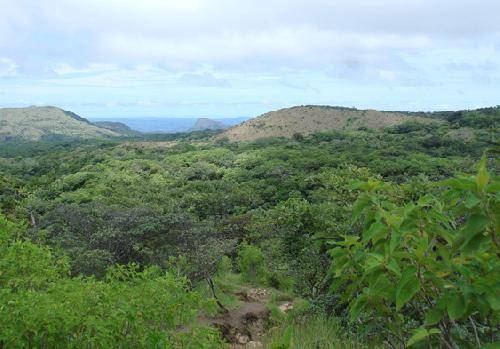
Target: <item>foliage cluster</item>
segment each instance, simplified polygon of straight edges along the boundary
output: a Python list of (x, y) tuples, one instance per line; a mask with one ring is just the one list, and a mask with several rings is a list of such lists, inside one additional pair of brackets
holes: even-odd
[(481, 346), (485, 342), (494, 342), (499, 321), (500, 267), (500, 242), (498, 233), (500, 205), (499, 196), (500, 182), (490, 176), (486, 168), (486, 155), (480, 162), (477, 176), (449, 179), (439, 184), (449, 188), (441, 196), (428, 195), (401, 205), (391, 200), (390, 185), (375, 181), (360, 183), (356, 186), (363, 191), (354, 205), (353, 220), (363, 219), (364, 228), (361, 235), (346, 235), (341, 239), (334, 242), (335, 246), (330, 252), (333, 261), (334, 289), (342, 294), (341, 300), (349, 304), (350, 320), (362, 323), (376, 333), (384, 333), (388, 344), (392, 347), (398, 347), (405, 344), (409, 346), (425, 341), (435, 346), (442, 344), (449, 348)]
[(479, 172), (471, 179), (471, 170), (486, 149), (496, 146), (495, 131), (498, 125), (498, 109), (457, 114), (444, 113), (432, 116), (445, 120), (439, 127), (410, 123), (383, 130), (334, 131), (285, 139), (266, 139), (244, 144), (210, 140), (211, 133), (136, 136), (127, 140), (4, 144), (0, 147), (0, 210), (8, 219), (0, 218), (0, 347), (113, 347), (115, 342), (124, 347), (220, 347), (217, 332), (195, 326), (192, 321), (204, 303), (197, 291), (202, 283), (224, 312), (226, 305), (220, 273), (238, 272), (244, 281), (289, 292), (308, 301), (311, 320), (311, 328), (295, 319), (276, 333), (290, 333), (288, 347), (310, 330), (320, 330), (328, 338), (337, 334), (326, 330), (325, 323), (346, 326), (356, 335), (374, 340), (386, 346), (423, 345), (454, 347), (476, 346), (495, 341), (495, 329), (498, 324), (498, 201), (498, 159), (489, 156), (489, 175), (483, 158)]
[(139, 270), (136, 265), (116, 266), (110, 269), (103, 280), (82, 277), (70, 278), (68, 260), (58, 258), (47, 248), (22, 239), (22, 229), (0, 216), (0, 348), (79, 348), (92, 347), (107, 348), (116, 347), (118, 342), (121, 348), (155, 347), (170, 348), (219, 348), (222, 344), (216, 331), (208, 328), (190, 327), (186, 332), (179, 329), (191, 322), (202, 305), (202, 301), (196, 292), (190, 291), (187, 279), (178, 278), (155, 267)]

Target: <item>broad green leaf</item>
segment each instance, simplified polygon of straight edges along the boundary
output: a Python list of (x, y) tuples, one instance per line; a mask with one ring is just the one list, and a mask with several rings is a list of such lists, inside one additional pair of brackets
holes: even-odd
[(478, 205), (481, 201), (476, 195), (471, 192), (470, 192), (464, 202), (465, 207), (469, 209), (471, 209)]
[(441, 229), (437, 229), (436, 234), (438, 236), (442, 238), (446, 241), (446, 243), (450, 245), (450, 246), (453, 245), (454, 239), (455, 239), (454, 232), (454, 231), (451, 232), (447, 230)]
[(494, 294), (495, 293), (490, 291), (485, 293), (485, 297), (491, 308), (492, 309), (495, 311), (499, 311), (500, 309), (500, 298), (499, 296)]
[(392, 284), (385, 274), (380, 274), (376, 280), (373, 285), (370, 285), (370, 294), (379, 297), (386, 299), (390, 297), (392, 286)]
[(359, 316), (359, 315), (363, 310), (367, 304), (367, 300), (366, 295), (362, 294), (360, 294), (352, 304), (350, 310), (350, 319), (351, 321), (355, 321)]
[(411, 266), (404, 270), (401, 278), (397, 286), (396, 295), (396, 308), (398, 311), (419, 291), (420, 287), (419, 280), (416, 275), (417, 269), (413, 266)]
[(355, 223), (358, 219), (359, 219), (365, 208), (369, 206), (371, 202), (372, 198), (367, 194), (362, 194), (356, 201), (353, 206), (352, 214), (352, 218)]
[(377, 222), (372, 223), (368, 230), (366, 230), (363, 234), (363, 242), (365, 243), (369, 241), (375, 237), (373, 236), (378, 236), (382, 230), (387, 229), (385, 225), (382, 223), (377, 221)]
[(418, 206), (423, 207), (430, 206), (433, 202), (434, 204), (435, 199), (432, 195), (428, 194), (419, 198), (418, 202)]
[(346, 256), (348, 253), (348, 251), (339, 247), (336, 247), (328, 251), (330, 256), (333, 260)]
[(488, 219), (486, 216), (479, 214), (474, 214), (472, 215), (471, 215), (464, 229), (464, 232), (468, 235), (472, 235), (483, 230), (485, 230), (484, 229), (488, 223)]
[(464, 249), (476, 235), (484, 230), (489, 222), (488, 217), (480, 214), (472, 214), (467, 222), (465, 226), (461, 231), (456, 240), (455, 244), (459, 246), (459, 249)]
[(411, 213), (415, 212), (418, 207), (414, 203), (410, 203), (406, 205), (403, 210), (403, 214), (404, 218), (408, 218), (413, 214)]
[(391, 271), (397, 276), (401, 276), (401, 270), (397, 262), (394, 258), (390, 258), (388, 263), (387, 264), (387, 269)]
[(425, 339), (430, 335), (427, 329), (426, 328), (420, 327), (415, 330), (410, 338), (406, 344), (406, 346), (410, 347), (411, 346)]
[(465, 190), (475, 190), (476, 188), (476, 183), (472, 180), (468, 178), (452, 178), (454, 179), (450, 179), (442, 181), (441, 184), (447, 186), (458, 189)]
[(466, 254), (472, 253), (473, 252), (481, 248), (481, 245), (486, 242), (489, 243), (491, 240), (485, 235), (481, 233), (478, 233), (474, 238), (469, 240), (467, 244), (465, 244), (462, 248), (462, 252)]
[(492, 182), (486, 187), (487, 192), (492, 193), (499, 193), (500, 191), (500, 182), (498, 181), (494, 181), (496, 182)]
[(410, 347), (411, 346), (426, 339), (427, 338), (432, 335), (441, 333), (440, 329), (434, 328), (428, 330), (424, 327), (420, 327), (415, 330), (414, 330), (413, 334), (410, 338), (406, 344), (406, 346)]
[(443, 317), (444, 316), (444, 312), (443, 310), (438, 308), (434, 308), (427, 312), (427, 313), (425, 317), (425, 324), (428, 325), (433, 325), (440, 321)]
[(401, 242), (401, 234), (399, 229), (397, 230), (393, 230), (391, 234), (391, 238), (390, 240), (389, 247), (390, 253), (393, 253), (399, 246)]
[(489, 174), (487, 170), (486, 165), (487, 158), (486, 153), (484, 153), (479, 163), (477, 176), (476, 177), (476, 181), (478, 188), (480, 192), (483, 192), (486, 185), (488, 184), (489, 180)]
[(336, 242), (336, 245), (343, 246), (348, 246), (346, 247), (352, 246), (357, 244), (359, 238), (358, 236), (350, 235), (343, 235), (344, 239), (343, 241)]
[(479, 313), (480, 316), (482, 317), (486, 317), (490, 310), (491, 306), (487, 301), (484, 296), (476, 295), (476, 298), (474, 303), (476, 308)]
[(448, 300), (447, 309), (449, 317), (453, 320), (459, 319), (461, 317), (465, 314), (466, 310), (466, 306), (465, 301), (461, 293), (457, 292), (453, 292), (450, 296)]
[(424, 236), (417, 238), (417, 246), (415, 250), (415, 253), (418, 258), (422, 258), (423, 257), (426, 250), (427, 250), (429, 241), (428, 242), (428, 237), (429, 236), (425, 235)]
[(376, 253), (369, 253), (368, 256), (367, 262), (367, 266), (377, 266), (381, 265), (384, 261), (384, 259), (383, 255)]

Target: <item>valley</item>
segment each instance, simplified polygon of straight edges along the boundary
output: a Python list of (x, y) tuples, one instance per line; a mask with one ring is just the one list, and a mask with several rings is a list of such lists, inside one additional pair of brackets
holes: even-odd
[[(209, 130), (186, 133), (136, 133), (118, 124), (91, 124), (57, 108), (29, 114), (30, 128), (17, 126), (23, 139), (0, 141), (0, 325), (0, 345), (4, 347), (100, 347), (113, 347), (117, 342), (124, 347), (209, 348), (379, 348), (427, 345), (431, 347), (471, 347), (496, 341), (498, 277), (498, 154), (499, 107), (466, 111), (423, 113), (391, 113), (322, 107), (297, 107), (269, 113), (225, 130)], [(65, 123), (59, 130), (71, 138), (46, 138), (44, 126)]]

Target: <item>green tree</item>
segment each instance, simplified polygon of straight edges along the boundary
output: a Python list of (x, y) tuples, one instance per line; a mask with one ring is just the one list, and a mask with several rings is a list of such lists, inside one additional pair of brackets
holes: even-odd
[(267, 273), (265, 266), (265, 262), (264, 255), (260, 248), (256, 246), (248, 244), (245, 242), (238, 247), (238, 252), (237, 263), (240, 270), (243, 275), (248, 281), (257, 282), (265, 282), (265, 278)]

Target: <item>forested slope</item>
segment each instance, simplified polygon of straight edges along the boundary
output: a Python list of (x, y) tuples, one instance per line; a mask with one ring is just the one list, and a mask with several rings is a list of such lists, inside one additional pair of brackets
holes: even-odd
[[(222, 340), (235, 337), (222, 328), (214, 329), (198, 319), (239, 306), (234, 297), (242, 287), (259, 287), (271, 290), (269, 333), (258, 340), (269, 348), (314, 348), (332, 338), (339, 339), (333, 347), (478, 347), (498, 341), (498, 297), (500, 276), (498, 223), (498, 109), (439, 117), (440, 124), (405, 123), (378, 130), (356, 129), (239, 143), (213, 139), (214, 133), (144, 136), (140, 139), (77, 143), (25, 143), (17, 147), (6, 146), (0, 153), (0, 268), (0, 347), (139, 347), (220, 348)], [(283, 314), (275, 307), (285, 300), (293, 303), (293, 310)]]

